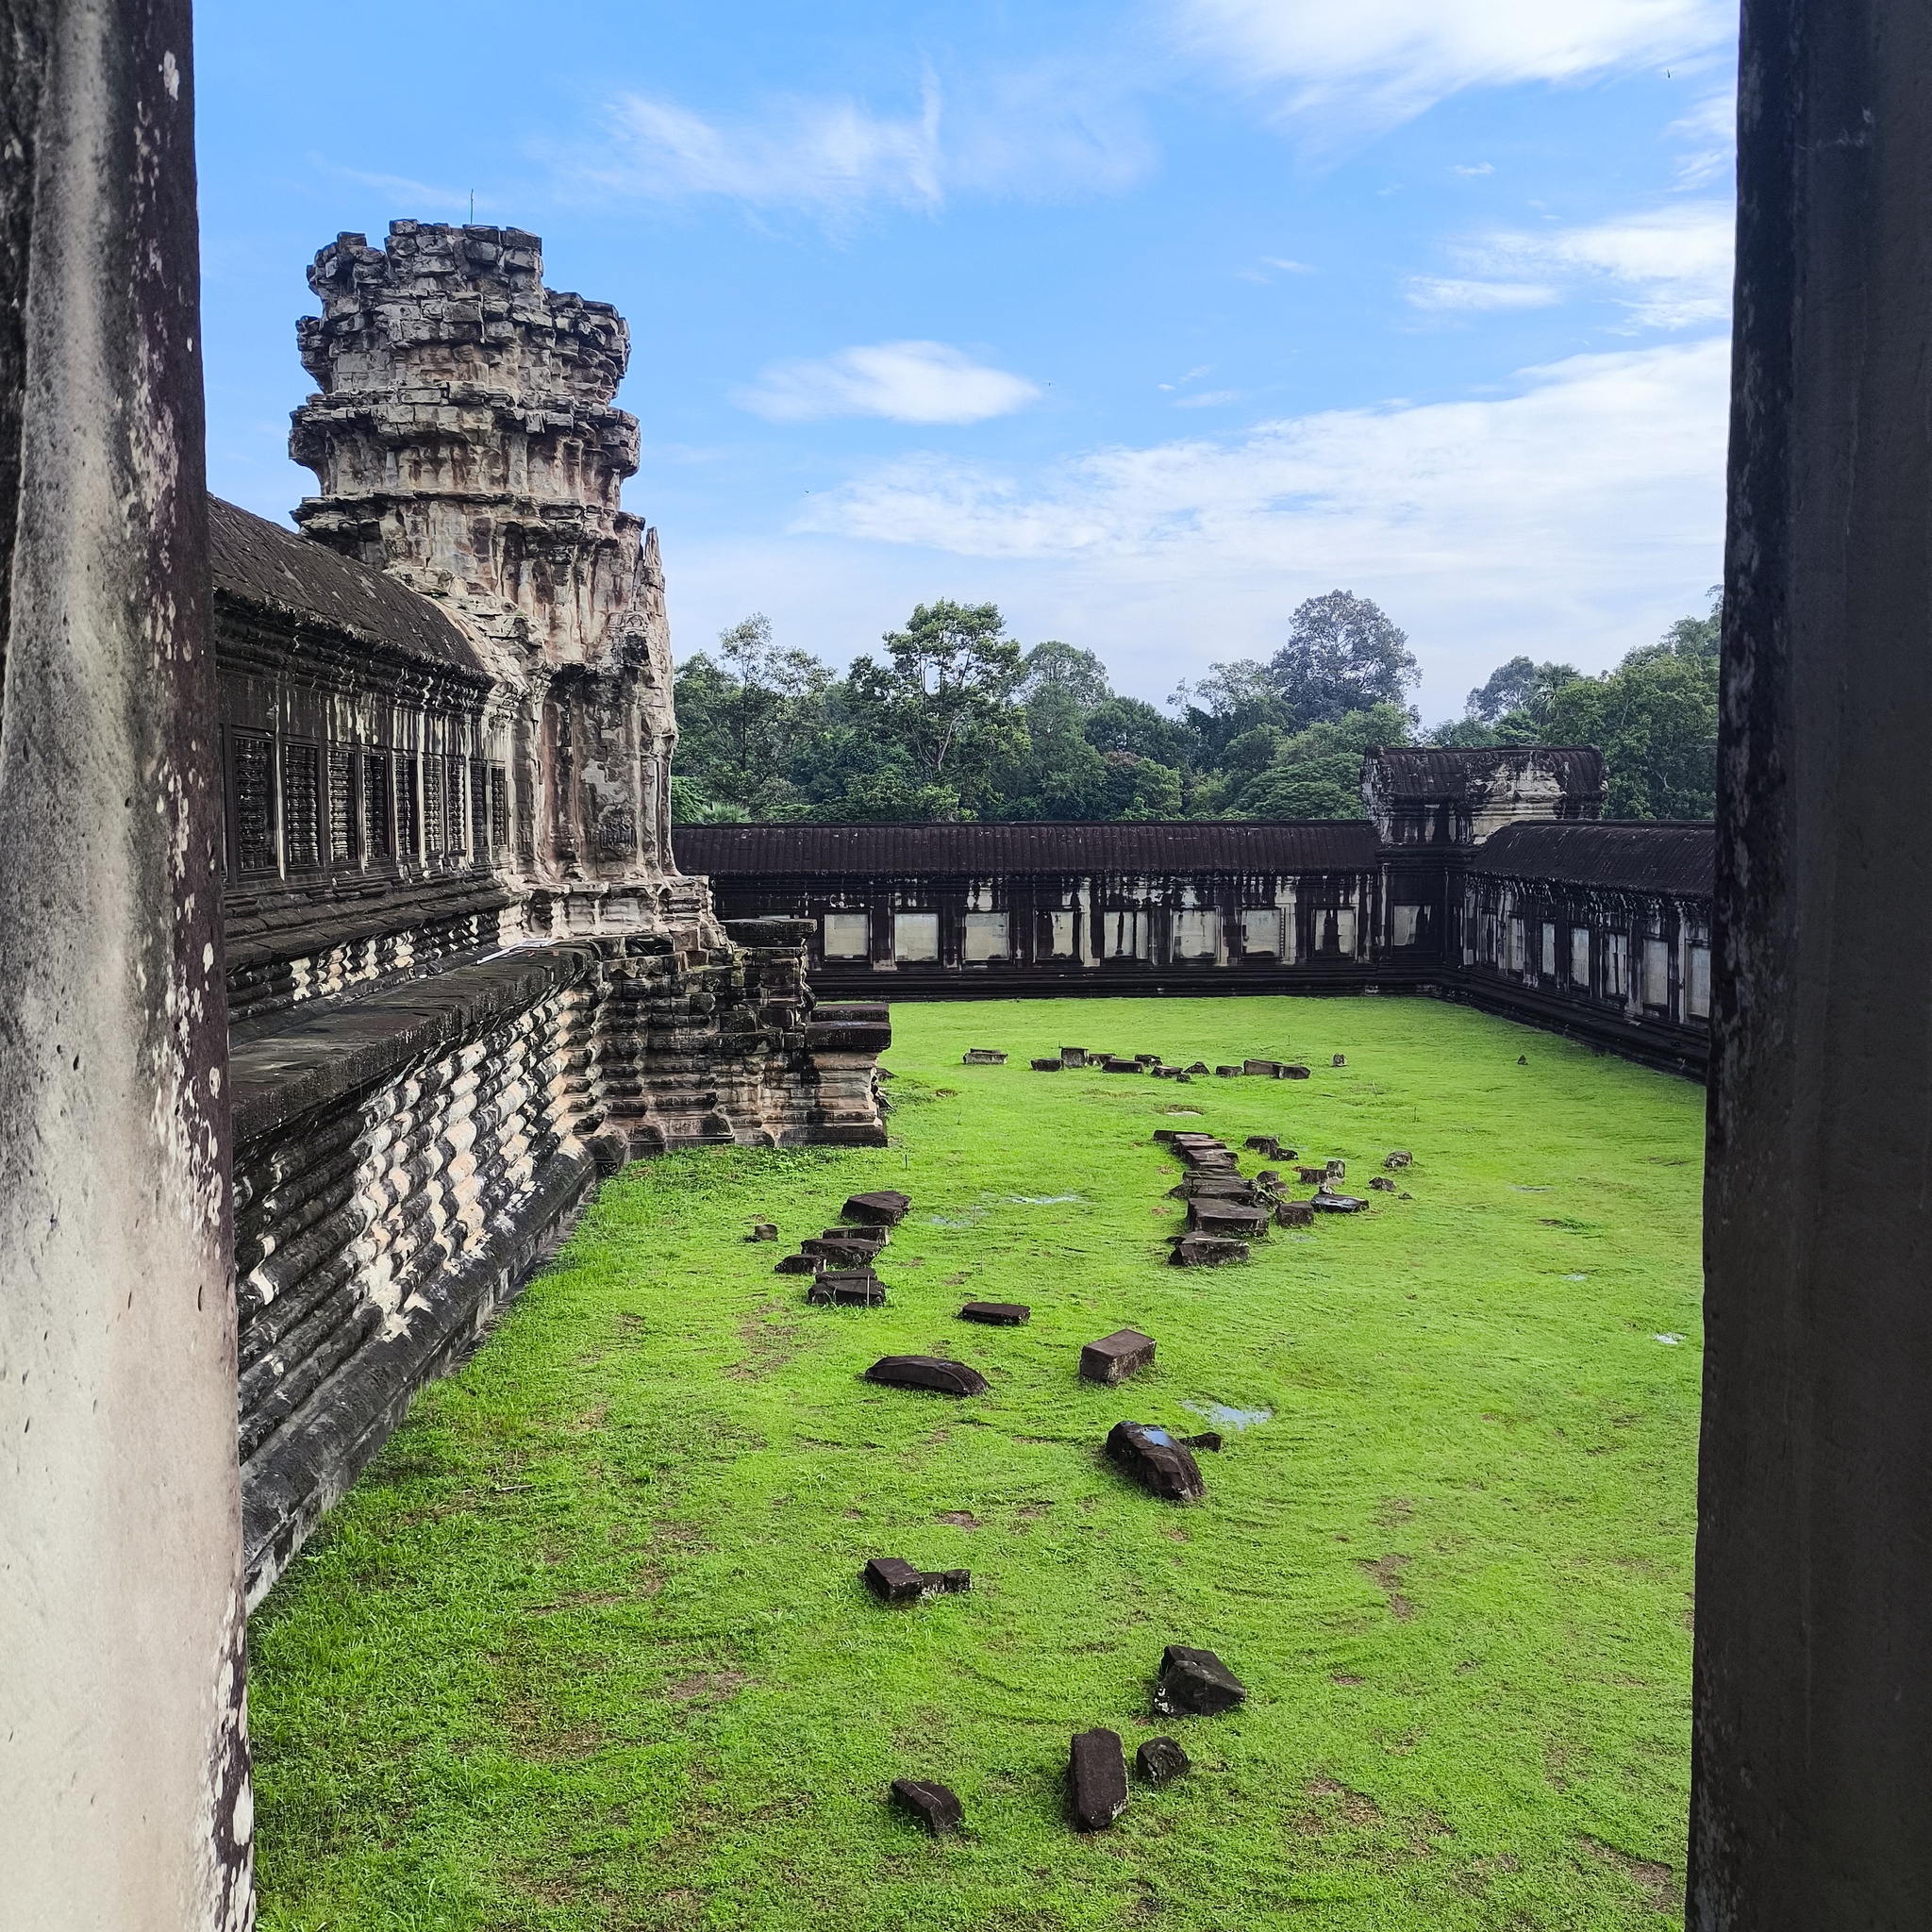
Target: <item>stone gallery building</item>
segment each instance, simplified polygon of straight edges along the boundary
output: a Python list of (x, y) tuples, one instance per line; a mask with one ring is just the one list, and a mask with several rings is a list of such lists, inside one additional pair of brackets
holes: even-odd
[(629, 352), (626, 325), (609, 306), (544, 288), (538, 238), (515, 230), (396, 223), (383, 250), (344, 234), (309, 271), (323, 312), (299, 324), (300, 351), (317, 390), (295, 413), (291, 452), (317, 475), (292, 532), (220, 501), (209, 505), (213, 635), (219, 682), (244, 1515), (250, 1594), (257, 1597), (400, 1416), (412, 1391), (465, 1350), (565, 1226), (596, 1177), (634, 1156), (691, 1144), (876, 1143), (884, 1138), (872, 1088), (884, 1015), (814, 1007), (797, 944), (733, 944), (702, 878), (678, 872), (666, 838), (673, 723), (669, 646), (656, 535), (619, 507), (620, 485), (637, 468), (638, 423), (611, 403)]
[(1713, 828), (1707, 824), (1609, 824), (1599, 818), (1606, 783), (1601, 755), (1588, 748), (1371, 751), (1363, 765), (1360, 821), (906, 825), (714, 825), (679, 827), (675, 843), (686, 863), (708, 875), (728, 917), (786, 915), (809, 921), (812, 981), (824, 991), (897, 999), (967, 994), (1318, 991), (1429, 992), (1470, 1001), (1669, 1067), (1702, 1073), (1707, 1052)]

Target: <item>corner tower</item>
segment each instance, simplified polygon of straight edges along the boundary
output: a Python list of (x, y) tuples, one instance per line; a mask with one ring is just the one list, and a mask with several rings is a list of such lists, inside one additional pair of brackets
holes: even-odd
[(541, 239), (519, 229), (394, 222), (382, 250), (347, 232), (318, 253), (308, 275), (324, 311), (297, 323), (301, 358), (319, 389), (293, 414), (290, 454), (315, 474), (319, 491), (294, 512), (304, 533), (437, 599), (475, 636), (519, 701), (505, 718), (518, 789), (515, 860), (533, 887), (554, 889), (533, 908), (569, 930), (709, 920), (700, 884), (678, 880), (669, 848), (669, 767), (675, 738), (668, 631), (656, 534), (620, 506), (621, 486), (638, 468), (639, 423), (612, 402), (630, 352), (627, 325), (612, 306), (543, 287)]

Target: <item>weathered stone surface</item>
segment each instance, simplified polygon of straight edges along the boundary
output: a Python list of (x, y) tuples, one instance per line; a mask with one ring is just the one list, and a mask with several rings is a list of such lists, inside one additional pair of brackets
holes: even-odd
[(1190, 1075), (1206, 1074), (1211, 1071), (1207, 1062), (1197, 1059), (1185, 1070)]
[(812, 1236), (800, 1242), (800, 1253), (830, 1269), (848, 1269), (868, 1267), (879, 1252), (878, 1244)]
[(1136, 1766), (1141, 1777), (1157, 1788), (1163, 1788), (1191, 1770), (1191, 1760), (1176, 1740), (1163, 1736), (1143, 1740), (1136, 1754)]
[(786, 1257), (774, 1265), (774, 1272), (790, 1274), (815, 1274), (822, 1271), (824, 1263), (822, 1258), (801, 1251)]
[(769, 950), (803, 949), (814, 933), (814, 921), (766, 916), (724, 921), (725, 931), (734, 944), (749, 949)]
[(1333, 1213), (1352, 1213), (1363, 1210), (1369, 1204), (1358, 1198), (1324, 1190), (1318, 1191), (1309, 1204), (1315, 1211)]
[(959, 1310), (959, 1318), (990, 1325), (1023, 1325), (1030, 1320), (1030, 1307), (1019, 1304), (980, 1301), (969, 1301)]
[(960, 1802), (950, 1789), (932, 1781), (897, 1777), (891, 1785), (891, 1795), (895, 1805), (925, 1828), (935, 1838), (958, 1831), (964, 1818)]
[(1189, 1234), (1174, 1240), (1170, 1252), (1170, 1264), (1178, 1267), (1213, 1266), (1247, 1261), (1250, 1257), (1249, 1246), (1242, 1241)]
[(1036, 1058), (1030, 1060), (1030, 1066), (1033, 1071), (1051, 1072), (1058, 1072), (1063, 1070), (1063, 1062), (1060, 1058)]
[(968, 1049), (963, 1056), (962, 1063), (969, 1065), (1006, 1065), (1008, 1056), (1006, 1052), (985, 1049)]
[(1065, 1068), (1075, 1069), (1084, 1067), (1087, 1063), (1088, 1057), (1084, 1048), (1064, 1046), (1059, 1050), (1061, 1063)]
[(779, 1231), (775, 1224), (757, 1223), (746, 1239), (753, 1242), (774, 1241), (778, 1239)]
[(1221, 1714), (1245, 1700), (1245, 1689), (1214, 1652), (1174, 1644), (1166, 1647), (1152, 1698), (1154, 1712), (1163, 1716)]
[(1083, 1379), (1109, 1385), (1116, 1384), (1154, 1363), (1156, 1348), (1153, 1339), (1132, 1329), (1122, 1329), (1082, 1347), (1078, 1369)]
[(1219, 1431), (1206, 1431), (1179, 1439), (1189, 1450), (1218, 1453), (1224, 1448), (1224, 1438)]
[(1341, 1053), (1337, 1053), (1333, 1056), (1331, 1064), (1336, 1067), (1341, 1067), (1346, 1065), (1346, 1056)]
[(1268, 1231), (1271, 1216), (1264, 1208), (1244, 1206), (1210, 1197), (1194, 1199), (1189, 1203), (1188, 1225), (1191, 1232), (1216, 1238), (1239, 1241), (1252, 1241), (1263, 1238)]
[(1241, 1070), (1238, 1067), (1231, 1065), (1217, 1065), (1214, 1070), (1215, 1074), (1220, 1077), (1235, 1077), (1239, 1075)]
[(888, 1301), (885, 1287), (869, 1269), (827, 1271), (819, 1274), (807, 1292), (808, 1302), (820, 1306), (858, 1307), (882, 1307)]
[(1206, 1485), (1191, 1453), (1174, 1434), (1158, 1426), (1122, 1421), (1109, 1432), (1106, 1446), (1108, 1456), (1131, 1478), (1161, 1499), (1182, 1502), (1197, 1501), (1206, 1495)]
[(1264, 1135), (1251, 1135), (1245, 1139), (1243, 1144), (1246, 1149), (1261, 1153), (1272, 1158), (1279, 1158), (1277, 1142), (1274, 1137)]
[(1209, 1173), (1191, 1174), (1168, 1191), (1168, 1197), (1180, 1200), (1217, 1199), (1247, 1205), (1256, 1205), (1258, 1199), (1256, 1186), (1236, 1174)]
[(888, 1226), (881, 1224), (858, 1225), (858, 1224), (825, 1227), (818, 1239), (829, 1241), (836, 1241), (856, 1247), (863, 1247), (875, 1254), (891, 1243), (891, 1232)]
[(1413, 1154), (1406, 1150), (1395, 1150), (1387, 1155), (1383, 1163), (1385, 1168), (1391, 1170), (1406, 1168), (1413, 1163)]
[(1075, 1734), (1071, 1741), (1070, 1763), (1071, 1807), (1075, 1829), (1088, 1832), (1107, 1829), (1127, 1807), (1129, 1795), (1124, 1746), (1118, 1732), (1098, 1728)]
[(1102, 1062), (1102, 1071), (1118, 1074), (1141, 1074), (1145, 1070), (1138, 1060), (1109, 1058)]
[(1324, 1165), (1300, 1165), (1297, 1169), (1298, 1177), (1304, 1185), (1313, 1186), (1318, 1185), (1328, 1177), (1328, 1168)]
[(1244, 1060), (1241, 1070), (1244, 1074), (1274, 1078), (1277, 1076), (1280, 1063), (1270, 1059), (1250, 1058)]
[(1310, 1077), (1310, 1071), (1307, 1066), (1298, 1063), (1291, 1063), (1283, 1069), (1283, 1076), (1290, 1079), (1307, 1079)]
[(1307, 1227), (1312, 1224), (1313, 1211), (1310, 1202), (1282, 1201), (1277, 1206), (1275, 1211), (1276, 1224), (1284, 1228), (1296, 1227)]
[(1376, 1174), (1370, 1178), (1368, 1185), (1371, 1190), (1382, 1191), (1392, 1192), (1396, 1191), (1396, 1183), (1385, 1174)]
[(879, 1191), (853, 1195), (847, 1199), (841, 1211), (847, 1221), (886, 1225), (897, 1224), (910, 1209), (910, 1198), (903, 1193), (891, 1191)]
[(1329, 1158), (1325, 1164), (1325, 1174), (1332, 1179), (1343, 1179), (1346, 1174), (1346, 1162), (1340, 1158)]
[(908, 1355), (883, 1357), (865, 1372), (865, 1379), (885, 1385), (928, 1391), (960, 1397), (986, 1393), (989, 1386), (981, 1374), (968, 1366), (939, 1357)]

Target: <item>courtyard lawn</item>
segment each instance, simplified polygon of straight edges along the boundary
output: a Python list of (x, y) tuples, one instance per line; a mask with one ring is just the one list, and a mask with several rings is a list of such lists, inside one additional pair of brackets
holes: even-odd
[[(1641, 1927), (1682, 1914), (1698, 1382), (1701, 1091), (1535, 1032), (1421, 998), (1019, 1001), (896, 1007), (890, 1149), (691, 1153), (628, 1168), (462, 1374), (432, 1390), (255, 1618), (251, 1680), (263, 1924), (274, 1932), (358, 1928), (1121, 1928), (1224, 1932), (1259, 1928)], [(1164, 1266), (1176, 1170), (1149, 1138), (1158, 1125), (1279, 1134), (1308, 1157), (1343, 1156), (1357, 1193), (1391, 1148), (1416, 1158), (1366, 1213), (1270, 1237), (1247, 1267), (1183, 1272)], [(890, 1307), (819, 1311), (772, 1264), (858, 1191), (884, 1186), (916, 1204), (878, 1262)], [(1091, 1725), (1180, 1739), (1195, 1768), (1090, 1839), (1064, 1822), (1068, 1738)], [(1268, 1413), (1202, 1457), (1207, 1503), (1182, 1509), (1128, 1488), (1098, 1453), (1117, 1419), (1208, 1428), (1188, 1404)], [(1306, 1056), (1306, 1083), (1032, 1073), (1025, 1059), (1066, 1043), (1214, 1060)], [(1219, 1719), (1152, 1720), (1147, 1694), (1164, 1643), (1215, 1649), (1249, 1687), (1245, 1707)], [(889, 1352), (952, 1355), (984, 1372), (991, 1392), (966, 1402), (874, 1387), (858, 1372)], [(888, 1611), (857, 1580), (868, 1555), (972, 1570), (972, 1593)], [(1078, 1344), (1126, 1324), (1158, 1339), (1157, 1368), (1112, 1392), (1075, 1379)], [(883, 1802), (897, 1774), (946, 1782), (965, 1804), (964, 1835), (933, 1842)], [(1030, 1302), (1030, 1326), (991, 1330), (956, 1319), (968, 1297)], [(778, 1222), (779, 1248), (741, 1240), (758, 1218)], [(1013, 1055), (1004, 1068), (960, 1064), (980, 1044)]]

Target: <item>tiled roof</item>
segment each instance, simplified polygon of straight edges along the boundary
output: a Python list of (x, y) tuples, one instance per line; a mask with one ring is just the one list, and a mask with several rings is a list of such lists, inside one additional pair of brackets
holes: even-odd
[(1602, 753), (1594, 747), (1499, 746), (1483, 748), (1430, 747), (1398, 747), (1369, 751), (1364, 761), (1379, 768), (1384, 794), (1391, 800), (1438, 800), (1465, 798), (1475, 788), (1487, 792), (1497, 771), (1514, 767), (1553, 773), (1566, 797), (1595, 800), (1603, 794), (1605, 768)]
[(811, 824), (682, 825), (673, 833), (678, 864), (688, 873), (716, 876), (943, 874), (981, 876), (1002, 874), (1103, 872), (1108, 873), (1370, 871), (1377, 863), (1374, 829), (1365, 821), (1200, 821), (1196, 822), (815, 824)]
[(1715, 826), (1706, 822), (1587, 822), (1517, 823), (1497, 831), (1474, 853), (1472, 868), (1485, 874), (1531, 880), (1542, 880), (1709, 897), (1713, 888)]
[(208, 502), (211, 571), (215, 593), (286, 617), (328, 627), (361, 644), (373, 644), (480, 675), (485, 675), (467, 636), (437, 604), (386, 575), (211, 495)]

